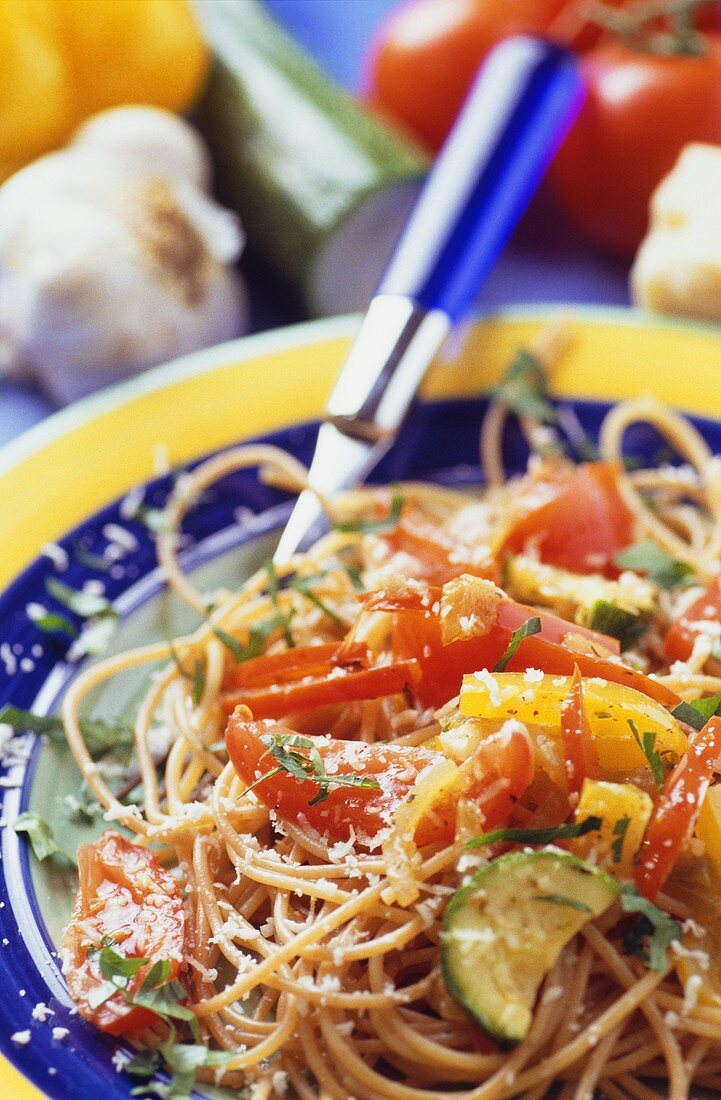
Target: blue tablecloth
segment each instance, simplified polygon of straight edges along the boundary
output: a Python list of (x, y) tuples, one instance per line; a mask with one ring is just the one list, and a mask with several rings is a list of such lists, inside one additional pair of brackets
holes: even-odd
[[(547, 195), (541, 194), (532, 206), (478, 300), (484, 310), (520, 302), (593, 302), (624, 305), (628, 300), (626, 266), (597, 254), (566, 225)], [(362, 58), (365, 46), (379, 22), (398, 0), (265, 0), (269, 9), (325, 68), (351, 91), (359, 90), (362, 80)], [(0, 445), (10, 440), (51, 412), (53, 407), (41, 393), (29, 387), (3, 380), (0, 384)], [(291, 310), (279, 302), (265, 276), (251, 264), (247, 272), (253, 303), (253, 328), (261, 329), (299, 319)]]

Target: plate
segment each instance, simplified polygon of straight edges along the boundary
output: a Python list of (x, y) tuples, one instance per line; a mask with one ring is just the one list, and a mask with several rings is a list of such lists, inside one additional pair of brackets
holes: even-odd
[[(187, 611), (161, 590), (151, 535), (142, 524), (122, 518), (121, 500), (132, 486), (146, 482), (145, 503), (158, 506), (170, 488), (172, 475), (153, 477), (158, 464), (180, 467), (241, 439), (262, 435), (307, 461), (312, 453), (318, 416), (358, 322), (354, 317), (299, 326), (242, 340), (184, 359), (60, 413), (0, 453), (0, 498), (4, 503), (4, 529), (0, 552), (0, 583), (7, 586), (0, 600), (0, 701), (43, 712), (51, 710), (79, 667), (66, 659), (67, 642), (41, 634), (28, 615), (28, 604), (49, 602), (44, 582), (54, 574), (76, 589), (90, 578), (101, 584), (122, 615), (110, 651), (127, 648), (142, 638), (165, 637), (192, 624)], [(24, 841), (4, 827), (0, 875), (0, 1047), (0, 1095), (27, 1100), (44, 1092), (59, 1099), (100, 1094), (111, 1100), (129, 1096), (134, 1081), (116, 1070), (123, 1059), (118, 1047), (72, 1014), (54, 950), (71, 901), (66, 885), (46, 864), (30, 863)], [(577, 340), (554, 378), (554, 392), (576, 399), (579, 415), (590, 434), (595, 434), (607, 402), (649, 390), (703, 418), (697, 422), (713, 447), (721, 453), (721, 406), (718, 385), (721, 333), (717, 330), (651, 321), (631, 312), (586, 310), (576, 313)], [(515, 349), (532, 336), (549, 311), (525, 310), (468, 325), (444, 351), (395, 450), (378, 471), (379, 481), (410, 475), (457, 483), (478, 481), (478, 422), (484, 405), (479, 394), (496, 380)], [(247, 571), (267, 557), (291, 504), (284, 494), (259, 484), (252, 470), (228, 477), (186, 522), (185, 564), (207, 588), (240, 583)], [(77, 796), (79, 781), (66, 749), (24, 737), (7, 746), (1, 788), (3, 825), (26, 808), (36, 809), (53, 823), (59, 842), (72, 851), (80, 838), (100, 832), (102, 825), (81, 826), (68, 820), (66, 796)], [(131, 677), (93, 701), (105, 717), (121, 713), (140, 686)], [(508, 459), (518, 468), (525, 458), (519, 437), (508, 437)], [(654, 443), (641, 430), (630, 437), (630, 447), (651, 454)], [(111, 570), (98, 569), (94, 556), (115, 545)], [(131, 535), (118, 542), (116, 524)], [(58, 573), (58, 561), (65, 555), (68, 567)]]

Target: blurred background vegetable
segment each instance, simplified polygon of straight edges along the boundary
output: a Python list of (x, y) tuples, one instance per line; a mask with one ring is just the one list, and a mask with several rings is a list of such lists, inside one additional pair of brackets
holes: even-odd
[(292, 286), (310, 313), (324, 315), (365, 308), (410, 209), (428, 162), (419, 150), (353, 100), (309, 58), (255, 0), (206, 0), (199, 9), (213, 53), (211, 72), (197, 112), (198, 124), (214, 156), (221, 199), (240, 214), (251, 245)]
[(173, 114), (155, 108), (127, 106), (99, 114), (83, 126), (70, 147), (40, 158), (0, 186), (0, 370), (39, 381), (56, 401), (67, 402), (95, 388), (174, 357), (241, 334), (246, 322), (245, 292), (241, 278), (230, 266), (240, 254), (243, 240), (237, 219), (209, 198), (210, 164), (206, 149), (194, 129)]
[(0, 22), (0, 57), (2, 61), (2, 80), (0, 84), (0, 181), (41, 154), (62, 146), (82, 121), (101, 109), (127, 104), (150, 104), (181, 112), (190, 106), (198, 94), (207, 71), (208, 51), (188, 0), (54, 0), (53, 4), (34, 0), (3, 0)]

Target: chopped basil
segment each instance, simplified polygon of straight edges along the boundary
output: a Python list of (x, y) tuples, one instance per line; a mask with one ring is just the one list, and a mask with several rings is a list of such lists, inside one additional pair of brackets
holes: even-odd
[(693, 582), (693, 569), (686, 563), (674, 559), (651, 540), (644, 540), (617, 553), (614, 559), (615, 565), (622, 569), (627, 569), (648, 575), (649, 579), (662, 588), (669, 589), (686, 586)]
[(66, 867), (74, 867), (75, 863), (71, 857), (61, 849), (55, 840), (51, 827), (41, 816), (33, 812), (25, 812), (20, 814), (14, 823), (13, 828), (16, 833), (26, 833), (36, 859), (40, 861), (53, 858)]
[[(297, 735), (264, 734), (261, 738), (269, 754), (277, 761), (278, 767), (260, 779), (265, 779), (281, 770), (300, 780), (310, 780), (319, 784), (319, 792), (308, 805), (315, 805), (327, 799), (330, 786), (342, 786), (366, 789), (380, 789), (378, 782), (373, 778), (356, 774), (328, 774), (317, 747), (311, 739)], [(308, 757), (293, 749), (302, 748), (308, 750)]]
[(282, 623), (286, 644), (290, 649), (296, 645), (290, 629), (290, 625), (292, 617), (292, 613), (288, 614), (283, 612), (278, 597), (279, 585), (275, 565), (271, 559), (266, 564), (266, 571), (268, 579), (268, 592), (277, 617)]
[[(81, 718), (80, 727), (90, 755), (96, 760), (112, 750), (133, 745), (133, 731), (128, 727), (95, 718)], [(66, 745), (65, 730), (61, 719), (56, 716), (43, 716), (34, 714), (11, 705), (7, 705), (0, 710), (0, 724), (10, 725), (15, 732), (29, 732), (46, 736), (55, 743)]]
[(628, 953), (632, 954), (649, 963), (651, 969), (659, 973), (664, 973), (668, 967), (667, 950), (670, 943), (681, 940), (681, 924), (639, 893), (636, 887), (629, 883), (623, 883), (619, 897), (620, 904), (623, 912), (639, 914), (638, 918), (624, 936), (624, 945)]
[(178, 980), (167, 982), (167, 975), (153, 986), (149, 985), (147, 980), (139, 991), (132, 997), (130, 1002), (134, 1005), (146, 1008), (164, 1019), (179, 1019), (191, 1022), (195, 1021), (196, 1017), (192, 1010), (181, 1001), (188, 995)]
[(103, 937), (102, 945), (96, 952), (90, 951), (89, 954), (96, 956), (102, 976), (108, 980), (119, 982), (119, 988), (125, 986), (129, 978), (135, 976), (141, 968), (147, 964), (149, 960), (147, 957), (130, 957), (116, 951), (114, 944), (110, 937)]
[(297, 579), (291, 582), (290, 586), (299, 592), (312, 603), (336, 625), (344, 631), (345, 625), (342, 620), (313, 590), (310, 586), (309, 579)]
[(72, 623), (64, 616), (58, 613), (47, 613), (43, 615), (32, 619), (33, 624), (44, 633), (62, 633), (71, 638), (77, 638), (78, 632)]
[(691, 701), (678, 704), (671, 712), (674, 717), (697, 730), (701, 730), (711, 718), (721, 712), (721, 695), (715, 695), (707, 698), (699, 698)]
[(644, 731), (643, 735), (640, 735), (636, 724), (632, 719), (628, 719), (628, 724), (636, 742), (648, 761), (656, 784), (659, 790), (663, 788), (664, 782), (664, 771), (662, 759), (655, 747), (657, 736), (656, 731)]
[(194, 660), (193, 672), (188, 672), (182, 663), (171, 641), (169, 647), (174, 664), (183, 678), (192, 683), (192, 697), (194, 705), (198, 706), (202, 698), (205, 688), (205, 675), (202, 662), (198, 659)]
[(611, 847), (613, 863), (619, 863), (622, 858), (624, 844), (627, 831), (631, 820), (629, 816), (625, 816), (615, 822), (612, 833), (615, 838)]
[(616, 638), (620, 642), (622, 651), (627, 650), (641, 638), (647, 629), (647, 622), (640, 616), (619, 607), (609, 601), (598, 599), (592, 605), (588, 624), (591, 629)]
[(345, 533), (380, 533), (393, 530), (397, 525), (405, 504), (405, 499), (398, 487), (394, 486), (392, 492), (390, 509), (387, 515), (378, 519), (361, 519), (338, 522), (334, 525), (336, 530)]
[(254, 625), (248, 632), (248, 640), (245, 645), (237, 638), (218, 627), (213, 626), (212, 631), (215, 635), (229, 651), (237, 664), (241, 663), (261, 655), (268, 637), (277, 629), (284, 624), (275, 615)]
[(172, 533), (173, 528), (164, 509), (152, 507), (144, 503), (139, 503), (128, 517), (139, 522), (150, 531), (157, 534), (163, 534)]
[(79, 542), (74, 547), (74, 553), (76, 560), (87, 568), (100, 572), (108, 573), (112, 567), (110, 562), (102, 556), (89, 551)]
[(558, 419), (556, 411), (549, 398), (548, 374), (541, 360), (528, 349), (520, 349), (507, 369), (501, 381), (491, 392), (491, 398), (519, 416), (529, 416), (549, 424), (556, 424)]
[(539, 617), (534, 617), (527, 620), (521, 627), (514, 631), (512, 635), (506, 651), (497, 662), (493, 668), (493, 672), (504, 672), (508, 664), (516, 653), (522, 640), (541, 631), (541, 621)]
[(534, 900), (544, 901), (564, 906), (586, 913), (592, 913), (591, 908), (581, 901), (577, 899), (560, 894), (549, 894), (547, 895), (535, 895)]
[(86, 654), (93, 656), (101, 655), (106, 649), (111, 637), (115, 631), (119, 617), (115, 610), (111, 609), (103, 614), (89, 621), (83, 629), (73, 649), (76, 657)]
[(551, 844), (557, 841), (580, 837), (592, 831), (598, 831), (602, 826), (602, 818), (595, 816), (589, 816), (580, 822), (540, 828), (500, 828), (478, 836), (467, 843), (466, 847), (472, 849), (488, 846), (500, 842), (507, 842), (520, 844), (541, 845)]
[(46, 581), (46, 587), (49, 594), (65, 607), (82, 618), (89, 618), (106, 613), (112, 610), (112, 606), (106, 597), (97, 593), (74, 589), (53, 577), (49, 577)]
[(235, 1057), (235, 1052), (213, 1051), (199, 1044), (176, 1043), (174, 1030), (171, 1026), (170, 1036), (154, 1051), (143, 1051), (137, 1054), (124, 1068), (127, 1073), (138, 1078), (151, 1078), (166, 1065), (172, 1076), (170, 1083), (154, 1082), (134, 1088), (131, 1094), (135, 1096), (155, 1095), (164, 1100), (190, 1100), (195, 1082), (197, 1069), (204, 1066), (224, 1066)]

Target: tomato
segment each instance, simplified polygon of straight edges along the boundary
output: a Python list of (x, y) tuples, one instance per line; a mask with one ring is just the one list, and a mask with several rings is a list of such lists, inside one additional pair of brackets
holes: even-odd
[(707, 34), (705, 56), (681, 55), (665, 56), (635, 51), (620, 41), (606, 40), (584, 56), (581, 67), (588, 94), (578, 119), (559, 152), (551, 170), (552, 185), (563, 209), (583, 232), (610, 251), (631, 256), (647, 231), (649, 198), (663, 177), (670, 171), (684, 146), (690, 142), (721, 142), (721, 35)]
[(672, 869), (684, 844), (689, 837), (698, 818), (714, 771), (721, 756), (721, 718), (714, 716), (690, 742), (687, 752), (667, 778), (640, 848), (635, 878), (639, 891), (653, 901)]
[[(308, 759), (312, 743), (329, 775), (373, 778), (377, 787), (330, 786), (325, 799), (315, 802), (321, 787), (312, 779), (301, 779), (284, 770), (273, 773), (276, 763), (266, 743), (269, 738), (295, 737), (293, 731), (272, 721), (247, 721), (243, 709), (232, 713), (225, 733), (228, 753), (238, 775), (283, 820), (295, 822), (304, 818), (312, 828), (334, 841), (348, 841), (352, 828), (359, 844), (372, 847), (376, 838), (393, 823), (395, 813), (410, 795), (418, 777), (428, 766), (446, 761), (445, 755), (433, 749), (388, 743), (370, 744), (326, 738), (301, 738), (301, 744), (288, 746)], [(533, 749), (528, 734), (521, 728), (487, 738), (476, 748), (468, 768), (446, 798), (441, 798), (418, 824), (414, 838), (419, 845), (447, 843), (454, 839), (457, 802), (462, 796), (478, 802), (489, 828), (507, 822), (515, 799), (523, 794), (535, 775)]]
[(392, 12), (376, 34), (366, 66), (367, 98), (431, 150), (438, 150), (451, 127), (481, 62), (496, 44), (510, 35), (543, 33), (567, 0), (413, 0)]
[(664, 641), (664, 653), (669, 662), (677, 660), (686, 661), (691, 654), (694, 644), (700, 633), (694, 629), (693, 624), (708, 620), (721, 623), (721, 576), (717, 576), (712, 581), (706, 591), (685, 610), (667, 631)]
[[(458, 694), (465, 674), (481, 669), (493, 669), (506, 650), (514, 632), (531, 618), (540, 618), (541, 632), (523, 639), (507, 665), (508, 671), (523, 671), (530, 666), (555, 675), (573, 675), (576, 664), (584, 677), (596, 677), (633, 688), (666, 706), (673, 708), (680, 700), (677, 694), (656, 680), (622, 664), (617, 660), (618, 644), (614, 639), (577, 626), (548, 613), (505, 599), (498, 603), (494, 621), (487, 631), (444, 644), (441, 626), (441, 589), (414, 588), (402, 593), (373, 593), (366, 606), (396, 612), (393, 634), (393, 650), (398, 659), (417, 658), (421, 669), (421, 679), (415, 690), (424, 705), (438, 707)], [(567, 647), (568, 638), (588, 642), (588, 652), (582, 653)]]
[(464, 573), (497, 581), (501, 578), (498, 566), (490, 556), (474, 554), (473, 548), (454, 540), (444, 528), (423, 516), (420, 510), (410, 505), (405, 505), (395, 529), (382, 537), (392, 551), (402, 551), (412, 556), (418, 563), (418, 567), (413, 569), (414, 578), (440, 585)]
[[(283, 770), (271, 776), (276, 763), (262, 737), (293, 737), (295, 732), (272, 721), (246, 721), (242, 710), (237, 710), (230, 717), (225, 734), (228, 753), (238, 775), (250, 787), (261, 775), (269, 776), (253, 788), (259, 800), (275, 810), (281, 819), (296, 822), (302, 817), (314, 828), (324, 835), (337, 840), (348, 840), (352, 826), (359, 841), (366, 844), (392, 823), (393, 813), (411, 791), (418, 775), (425, 767), (445, 760), (442, 753), (420, 747), (377, 744), (319, 738), (303, 739), (315, 745), (328, 774), (372, 777), (378, 784), (377, 788), (330, 786), (327, 799), (312, 805), (320, 790), (318, 782), (297, 778)], [(303, 746), (292, 749), (307, 757), (310, 751)]]
[(505, 541), (505, 548), (513, 552), (521, 552), (529, 539), (542, 562), (577, 572), (612, 571), (614, 555), (633, 541), (633, 518), (620, 496), (618, 489), (618, 467), (615, 463), (596, 462), (554, 469), (543, 467), (535, 474), (528, 474), (519, 487), (520, 503), (519, 512)]
[[(71, 919), (62, 936), (64, 956), (63, 967), (70, 993), (80, 1013), (102, 1031), (134, 1038), (159, 1019), (150, 1009), (129, 1005), (128, 996), (141, 987), (154, 962), (166, 960), (171, 964), (167, 982), (177, 977), (182, 962), (185, 928), (182, 896), (174, 877), (160, 865), (152, 853), (113, 832), (106, 832), (98, 841), (78, 848), (79, 887)], [(106, 984), (96, 955), (88, 950), (100, 946), (103, 937), (110, 937), (117, 945), (117, 951), (129, 958), (147, 958), (148, 962), (129, 981), (127, 993), (120, 991), (96, 1006), (93, 996)]]
[(600, 764), (589, 721), (584, 704), (583, 682), (578, 665), (576, 664), (569, 693), (561, 706), (561, 726), (564, 749), (565, 769), (569, 793), (579, 794), (586, 779), (600, 779)]
[(330, 646), (307, 646), (252, 659), (231, 670), (226, 677), (220, 703), (228, 714), (239, 704), (249, 707), (256, 718), (278, 718), (294, 711), (358, 700), (372, 699), (398, 694), (415, 685), (420, 678), (420, 667), (414, 659), (403, 660), (390, 664), (370, 666), (367, 647), (351, 644), (343, 648), (335, 643)]

